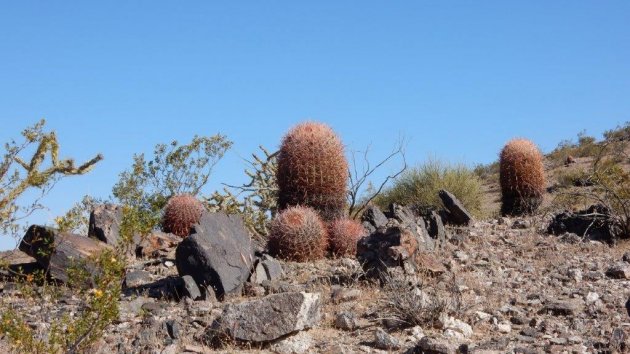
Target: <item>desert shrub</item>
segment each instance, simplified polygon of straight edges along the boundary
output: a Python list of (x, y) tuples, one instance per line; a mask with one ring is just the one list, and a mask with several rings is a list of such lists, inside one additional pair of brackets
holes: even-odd
[(264, 240), (268, 235), (270, 222), (277, 212), (277, 206), (278, 190), (276, 178), (278, 152), (271, 153), (263, 147), (259, 147), (265, 156), (260, 156), (254, 153), (251, 161), (247, 161), (250, 167), (245, 170), (245, 174), (250, 178), (249, 182), (240, 186), (226, 185), (222, 192), (216, 191), (205, 200), (207, 207), (212, 212), (220, 211), (230, 214), (237, 214), (242, 216), (245, 224), (254, 236)]
[(136, 209), (136, 212), (141, 212), (147, 214), (142, 218), (152, 218), (155, 224), (159, 223), (162, 209), (170, 197), (179, 194), (187, 194), (198, 196), (208, 181), (213, 168), (233, 144), (225, 136), (219, 134), (209, 137), (203, 137), (195, 136), (189, 144), (181, 145), (175, 140), (168, 145), (160, 144), (155, 146), (152, 159), (147, 161), (143, 153), (134, 155), (132, 168), (123, 172), (113, 189), (113, 196), (120, 204)]
[(557, 177), (558, 182), (561, 187), (587, 186), (592, 184), (592, 176), (590, 172), (584, 169), (580, 168), (573, 168), (561, 171), (560, 171)]
[(270, 253), (283, 259), (301, 262), (320, 259), (324, 257), (327, 246), (327, 237), (326, 228), (319, 216), (311, 207), (295, 206), (286, 209), (279, 213), (274, 219), (271, 224), (268, 245)]
[(606, 141), (610, 142), (617, 141), (625, 141), (630, 140), (630, 122), (627, 122), (622, 125), (610, 130), (605, 131), (603, 135)]
[(542, 161), (542, 156), (535, 144), (528, 140), (524, 139), (515, 139), (508, 142), (502, 150), (500, 156), (500, 181), (502, 196), (502, 202), (501, 213), (504, 215), (516, 215), (533, 212), (540, 206), (545, 188), (545, 182), (544, 169)]
[(337, 257), (348, 256), (354, 257), (356, 253), (358, 240), (362, 237), (366, 235), (366, 231), (362, 225), (357, 221), (350, 219), (336, 219), (328, 224), (328, 237), (329, 247), (332, 255)]
[(309, 206), (316, 210), (325, 220), (332, 220), (344, 215), (348, 188), (348, 164), (344, 155), (344, 148), (340, 139), (329, 126), (321, 123), (311, 122), (305, 122), (293, 127), (282, 140), (278, 160), (277, 179), (278, 189), (278, 205), (281, 210), (291, 206), (298, 205)]
[(483, 181), (490, 183), (498, 183), (499, 179), (499, 163), (500, 162), (496, 161), (488, 164), (478, 164), (474, 167), (473, 172)]
[(559, 166), (565, 163), (565, 162), (569, 156), (574, 157), (594, 157), (598, 151), (598, 143), (594, 137), (586, 135), (585, 132), (580, 132), (578, 135), (577, 143), (571, 140), (564, 140), (558, 144), (558, 146), (546, 156), (555, 166)]
[(162, 221), (162, 227), (164, 232), (170, 232), (181, 237), (187, 237), (190, 233), (191, 228), (194, 224), (198, 223), (204, 210), (202, 203), (193, 196), (186, 194), (172, 196), (165, 206)]
[(430, 159), (424, 164), (406, 171), (398, 178), (394, 180), (393, 186), (386, 189), (374, 201), (379, 207), (385, 208), (392, 203), (422, 207), (429, 207), (439, 208), (443, 205), (438, 195), (439, 189), (445, 189), (454, 194), (472, 214), (479, 215), (481, 212), (481, 201), (482, 195), (480, 178), (469, 168), (462, 164), (448, 164), (434, 159)]
[[(26, 128), (22, 133), (22, 141), (13, 140), (5, 144), (5, 153), (0, 162), (0, 233), (16, 236), (21, 229), (20, 221), (27, 217), (37, 210), (43, 208), (41, 200), (55, 185), (62, 178), (74, 175), (81, 175), (87, 173), (103, 158), (100, 154), (80, 165), (76, 166), (73, 159), (59, 159), (59, 144), (54, 131), (48, 132), (44, 131), (45, 121), (42, 120), (33, 126)], [(19, 197), (28, 190), (37, 190), (37, 196), (26, 205), (22, 205), (17, 202)]]

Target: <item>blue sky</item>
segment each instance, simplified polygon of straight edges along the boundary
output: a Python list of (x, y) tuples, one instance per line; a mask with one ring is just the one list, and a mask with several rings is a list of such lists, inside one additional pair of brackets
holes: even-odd
[(150, 0), (97, 2), (3, 1), (0, 21), (0, 143), (17, 136), (24, 127), (44, 117), (59, 136), (63, 155), (83, 160), (101, 152), (106, 158), (90, 175), (69, 179), (59, 184), (46, 201), (51, 210), (34, 218), (32, 222), (47, 222), (87, 194), (107, 197), (120, 172), (129, 166), (133, 153), (151, 151), (156, 142), (187, 141), (194, 135), (225, 134), (236, 144), (214, 172), (211, 187), (244, 182), (242, 158), (255, 151), (259, 144), (274, 149), (288, 128), (307, 118), (329, 123), (342, 137), (349, 149), (360, 149), (371, 143), (375, 159), (387, 153), (402, 133), (408, 138), (408, 161), (418, 163), (432, 155), (454, 162), (476, 163), (493, 161), (502, 145), (513, 136), (527, 136), (548, 152), (562, 139), (574, 137), (581, 129), (598, 136), (604, 131), (630, 119), (630, 2), (626, 1), (301, 1), (183, 2)]

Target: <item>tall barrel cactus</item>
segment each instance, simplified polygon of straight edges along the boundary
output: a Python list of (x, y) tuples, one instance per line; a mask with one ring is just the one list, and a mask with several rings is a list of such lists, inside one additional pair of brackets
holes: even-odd
[(533, 212), (541, 205), (545, 186), (545, 180), (542, 156), (538, 148), (531, 141), (524, 139), (515, 139), (508, 142), (500, 153), (500, 180), (502, 195), (502, 206), (501, 211), (503, 215), (517, 215)]
[(181, 237), (185, 237), (189, 236), (191, 228), (194, 224), (198, 223), (204, 210), (202, 203), (193, 196), (186, 194), (171, 196), (165, 207), (162, 222), (163, 231), (172, 233)]
[(348, 177), (348, 164), (344, 154), (344, 148), (340, 139), (329, 126), (321, 123), (311, 122), (304, 122), (291, 129), (283, 139), (278, 157), (277, 179), (279, 192), (278, 197), (278, 205), (281, 210), (294, 205), (309, 206), (316, 210), (324, 220), (330, 221), (343, 216), (346, 201)]

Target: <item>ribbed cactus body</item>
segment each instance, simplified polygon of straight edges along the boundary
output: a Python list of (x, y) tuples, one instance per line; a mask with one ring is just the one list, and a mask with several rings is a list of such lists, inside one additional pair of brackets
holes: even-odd
[(500, 157), (500, 182), (502, 194), (502, 206), (501, 211), (503, 215), (517, 215), (534, 212), (541, 205), (545, 187), (545, 180), (543, 162), (542, 156), (538, 148), (531, 141), (524, 139), (514, 139), (507, 143), (501, 152)]

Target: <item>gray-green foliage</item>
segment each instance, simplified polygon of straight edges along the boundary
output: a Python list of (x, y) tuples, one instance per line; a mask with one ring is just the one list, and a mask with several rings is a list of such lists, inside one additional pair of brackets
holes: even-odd
[(438, 193), (440, 189), (446, 189), (455, 195), (472, 214), (480, 215), (481, 210), (481, 180), (473, 170), (462, 164), (452, 164), (444, 163), (434, 159), (431, 159), (425, 163), (417, 167), (408, 170), (395, 180), (393, 185), (378, 196), (374, 201), (380, 207), (385, 208), (391, 203), (424, 207), (434, 207), (438, 208), (442, 206)]
[[(41, 120), (36, 124), (23, 130), (21, 141), (13, 140), (5, 144), (4, 156), (0, 161), (0, 233), (14, 234), (20, 230), (20, 220), (32, 214), (35, 210), (43, 208), (40, 201), (55, 185), (62, 178), (73, 175), (81, 175), (87, 173), (103, 158), (100, 154), (76, 167), (73, 159), (59, 159), (59, 144), (54, 131), (48, 132), (44, 131), (45, 120)], [(28, 190), (37, 190), (37, 196), (23, 205), (18, 204), (19, 197)]]
[(249, 183), (239, 186), (226, 186), (222, 192), (215, 191), (210, 197), (206, 198), (208, 208), (212, 211), (222, 211), (231, 214), (238, 214), (242, 216), (247, 227), (255, 234), (259, 236), (267, 235), (269, 222), (277, 210), (277, 197), (278, 189), (275, 176), (277, 168), (277, 152), (271, 153), (260, 145), (263, 156), (252, 153), (252, 161), (248, 161), (249, 167), (244, 171), (250, 179)]
[(166, 144), (155, 145), (153, 157), (148, 161), (142, 153), (134, 155), (132, 168), (121, 173), (119, 182), (113, 187), (113, 195), (119, 203), (145, 213), (154, 219), (156, 224), (159, 219), (159, 213), (171, 196), (185, 193), (197, 196), (202, 192), (203, 187), (207, 184), (213, 168), (231, 146), (232, 142), (222, 135), (218, 134), (213, 136), (195, 136), (189, 144), (181, 145), (176, 141)]

